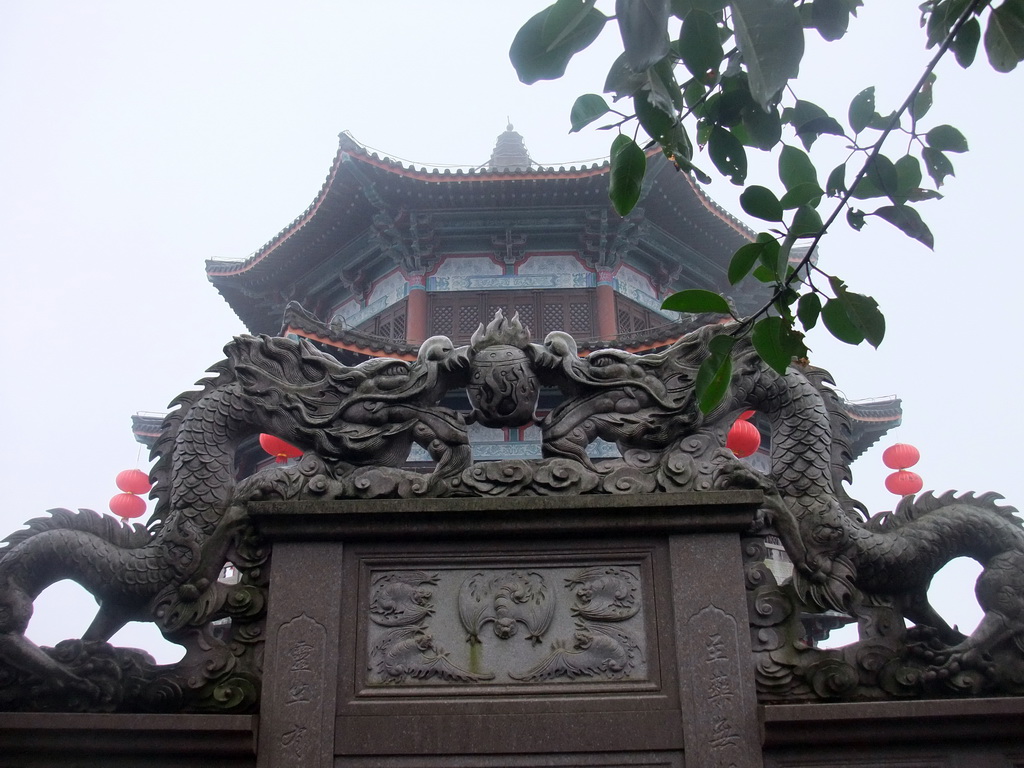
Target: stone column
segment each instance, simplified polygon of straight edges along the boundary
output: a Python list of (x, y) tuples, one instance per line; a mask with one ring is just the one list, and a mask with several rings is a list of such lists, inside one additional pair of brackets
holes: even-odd
[(763, 765), (753, 676), (750, 671), (752, 655), (749, 633), (746, 598), (743, 584), (741, 554), (738, 539), (734, 534), (699, 533), (671, 536), (669, 541), (682, 717), (687, 764), (709, 768), (759, 768)]
[(618, 334), (616, 310), (615, 306), (614, 279), (613, 271), (605, 268), (598, 268), (597, 272), (596, 305), (597, 331), (601, 340), (610, 340)]
[(421, 272), (406, 275), (409, 285), (407, 308), (406, 339), (407, 343), (417, 345), (421, 344), (428, 336), (427, 300), (425, 280), (425, 275)]
[(342, 586), (342, 543), (280, 542), (273, 547), (273, 568), (282, 578), (271, 577), (267, 640), (258, 744), (258, 768), (331, 768), (333, 764), (334, 728), (336, 707), (340, 613)]

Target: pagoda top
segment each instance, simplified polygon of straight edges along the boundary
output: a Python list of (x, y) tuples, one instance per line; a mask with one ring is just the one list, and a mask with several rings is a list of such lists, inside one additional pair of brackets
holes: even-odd
[(487, 166), (489, 170), (529, 169), (535, 166), (526, 147), (523, 137), (516, 131), (510, 122), (505, 131), (497, 138), (495, 146)]

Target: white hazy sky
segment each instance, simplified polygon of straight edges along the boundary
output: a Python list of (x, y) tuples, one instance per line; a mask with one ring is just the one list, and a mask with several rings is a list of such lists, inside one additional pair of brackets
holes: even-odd
[[(600, 91), (616, 40), (611, 26), (606, 41), (572, 63), (566, 80), (527, 87), (519, 84), (506, 57), (519, 24), (548, 3), (538, 0), (513, 2), (380, 0), (357, 2), (141, 2), (6, 0), (0, 3), (0, 239), (4, 314), (9, 320), (0, 405), (0, 537), (51, 507), (106, 509), (118, 470), (149, 465), (129, 431), (132, 412), (161, 409), (219, 359), (222, 346), (244, 328), (204, 277), (204, 260), (245, 258), (300, 214), (320, 190), (343, 130), (393, 156), (428, 164), (480, 165), (509, 118), (523, 135), (535, 161), (558, 164), (606, 156), (609, 135), (598, 131), (568, 136), (568, 109), (577, 94)], [(966, 75), (951, 61), (943, 63), (928, 124), (953, 123), (966, 133), (972, 152), (954, 159), (958, 175), (944, 187), (945, 199), (920, 206), (937, 239), (934, 254), (880, 221), (857, 236), (841, 224), (822, 246), (822, 266), (844, 275), (852, 289), (876, 296), (888, 318), (888, 337), (879, 351), (848, 347), (813, 333), (813, 362), (830, 369), (851, 400), (897, 394), (904, 399), (904, 426), (892, 437), (919, 445), (925, 488), (1001, 491), (1011, 503), (1024, 503), (1024, 474), (1019, 470), (1024, 419), (1016, 394), (1021, 382), (1022, 266), (1019, 237), (1021, 74), (997, 75), (982, 60)], [(926, 61), (913, 3), (892, 3), (868, 1), (847, 40), (830, 46), (814, 41), (795, 90), (843, 119), (850, 99), (866, 85), (877, 85), (879, 112), (900, 103)], [(42, 644), (81, 634), (92, 615), (91, 601), (83, 592), (57, 587), (40, 600), (30, 634)], [(875, 512), (892, 507), (879, 455), (889, 440), (858, 461), (852, 493)], [(970, 584), (960, 574), (958, 587), (942, 586), (941, 610), (964, 628), (977, 620)], [(737, 214), (735, 187), (717, 180), (707, 192)], [(121, 644), (152, 643), (142, 635), (128, 635)]]

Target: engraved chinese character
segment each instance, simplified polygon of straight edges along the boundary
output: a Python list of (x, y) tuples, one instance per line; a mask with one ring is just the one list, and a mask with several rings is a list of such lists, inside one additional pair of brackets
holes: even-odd
[(299, 640), (291, 646), (287, 652), (288, 657), (293, 661), (288, 671), (311, 671), (310, 660), (314, 647), (303, 640)]
[(728, 656), (725, 653), (725, 644), (721, 635), (716, 633), (709, 636), (705, 643), (707, 654), (706, 661), (711, 662), (724, 660), (728, 660)]
[(731, 681), (727, 673), (722, 671), (714, 671), (707, 687), (708, 700), (713, 701), (723, 699), (730, 699), (735, 695), (731, 685)]
[(712, 750), (719, 750), (731, 747), (736, 747), (738, 743), (740, 734), (734, 729), (732, 725), (726, 717), (721, 715), (714, 718), (710, 743)]
[(296, 723), (292, 729), (282, 734), (280, 742), (283, 747), (288, 747), (297, 757), (301, 758), (303, 753), (303, 743), (305, 738), (306, 728)]
[(285, 704), (288, 705), (299, 703), (309, 703), (311, 700), (310, 696), (311, 690), (311, 685), (304, 683), (294, 683), (287, 689), (288, 697)]

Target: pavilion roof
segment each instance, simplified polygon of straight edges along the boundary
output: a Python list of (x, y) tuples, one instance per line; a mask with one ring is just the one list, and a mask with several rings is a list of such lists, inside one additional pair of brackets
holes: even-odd
[[(564, 166), (503, 167), (497, 154), (500, 147), (511, 143), (505, 132), (488, 165), (472, 168), (431, 167), (408, 164), (366, 148), (346, 133), (340, 135), (339, 148), (325, 182), (309, 207), (261, 248), (244, 260), (208, 260), (206, 274), (246, 325), (254, 332), (272, 332), (280, 321), (283, 304), (279, 293), (304, 275), (315, 273), (345, 249), (347, 263), (336, 264), (334, 273), (349, 268), (356, 272), (381, 254), (374, 235), (386, 230), (397, 234), (398, 250), (406, 249), (414, 260), (418, 249), (433, 247), (420, 240), (444, 236), (416, 231), (413, 214), (427, 213), (442, 223), (438, 231), (466, 226), (465, 213), (485, 217), (496, 228), (498, 217), (533, 218), (540, 229), (540, 218), (558, 211), (602, 211), (614, 222), (620, 221), (607, 196), (609, 162)], [(660, 154), (651, 153), (643, 197), (639, 205), (645, 221), (654, 224), (671, 239), (686, 246), (681, 260), (698, 253), (720, 264), (723, 275), (729, 256), (753, 233), (703, 193), (689, 175), (679, 172)]]

